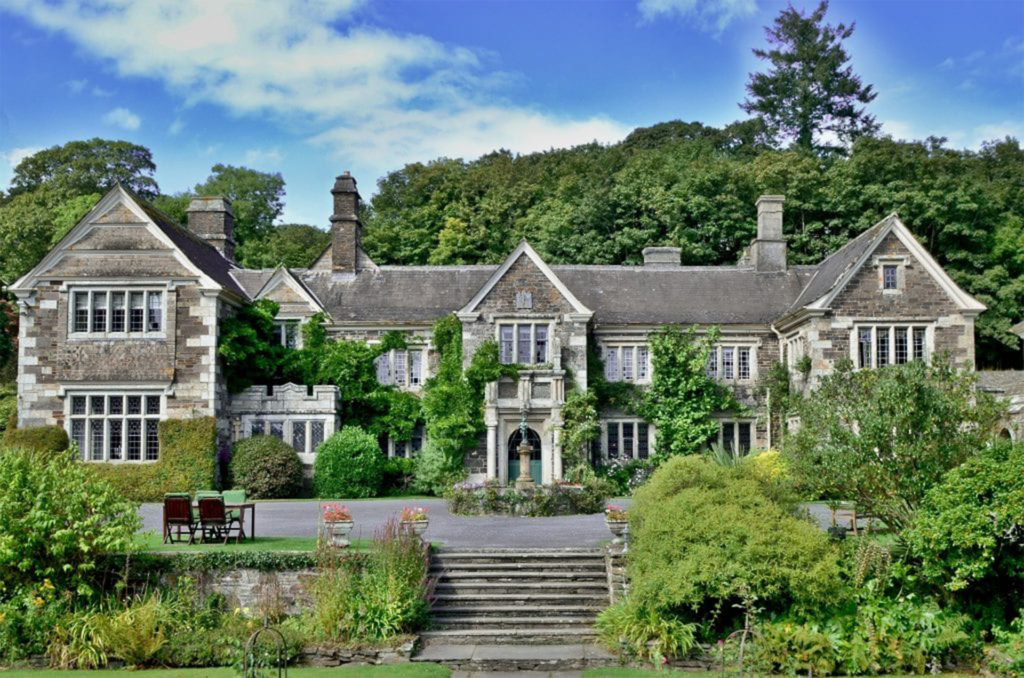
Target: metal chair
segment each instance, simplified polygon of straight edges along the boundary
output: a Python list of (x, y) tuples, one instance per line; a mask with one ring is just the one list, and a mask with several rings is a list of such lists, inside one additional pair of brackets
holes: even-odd
[(188, 543), (193, 544), (195, 539), (196, 523), (190, 496), (186, 493), (174, 493), (165, 495), (164, 500), (164, 526), (163, 543), (184, 541), (183, 530), (188, 532)]
[(218, 496), (214, 497), (207, 496), (199, 498), (199, 516), (202, 533), (202, 540), (213, 539), (223, 540), (226, 545), (233, 529), (235, 534), (235, 542), (239, 543), (241, 535), (241, 524), (239, 519), (230, 517), (226, 511), (223, 497)]

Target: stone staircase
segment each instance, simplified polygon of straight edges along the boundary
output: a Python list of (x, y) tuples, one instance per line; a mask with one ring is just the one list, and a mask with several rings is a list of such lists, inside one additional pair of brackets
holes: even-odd
[(611, 656), (593, 644), (596, 633), (593, 627), (597, 614), (609, 604), (609, 584), (604, 551), (597, 549), (452, 549), (437, 550), (432, 557), (431, 573), (437, 580), (431, 615), (432, 628), (420, 635), (423, 647), (413, 661), (439, 661), (453, 668), (467, 670), (533, 670), (576, 669), (610, 664)]

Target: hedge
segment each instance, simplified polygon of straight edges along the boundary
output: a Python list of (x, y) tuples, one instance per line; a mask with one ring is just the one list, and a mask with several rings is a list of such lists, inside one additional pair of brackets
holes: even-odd
[(148, 464), (88, 464), (89, 468), (110, 482), (128, 498), (141, 502), (160, 501), (167, 492), (193, 492), (214, 487), (217, 452), (217, 436), (216, 421), (212, 416), (192, 419), (170, 419), (159, 422), (160, 457), (158, 461)]
[(69, 439), (64, 429), (58, 426), (39, 426), (41, 427), (17, 428), (9, 429), (5, 432), (3, 440), (4, 446), (14, 448), (21, 448), (43, 453), (60, 452), (69, 449)]

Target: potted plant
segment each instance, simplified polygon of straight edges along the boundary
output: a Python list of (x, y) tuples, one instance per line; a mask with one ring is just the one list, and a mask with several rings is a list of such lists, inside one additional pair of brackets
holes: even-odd
[(614, 505), (607, 505), (605, 512), (605, 517), (606, 525), (614, 537), (612, 541), (613, 544), (621, 544), (623, 535), (628, 525), (628, 517), (627, 512), (624, 508)]
[(333, 546), (345, 548), (351, 545), (348, 537), (353, 527), (354, 523), (351, 513), (345, 505), (334, 503), (332, 504), (325, 504), (321, 506), (324, 530), (328, 543)]
[(402, 526), (413, 531), (417, 536), (421, 536), (427, 528), (429, 523), (429, 517), (425, 508), (414, 508), (404, 507), (401, 513), (400, 518)]

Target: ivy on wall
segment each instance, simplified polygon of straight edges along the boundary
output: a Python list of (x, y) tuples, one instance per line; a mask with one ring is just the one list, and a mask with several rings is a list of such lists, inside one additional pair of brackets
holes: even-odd
[(717, 432), (717, 424), (711, 417), (717, 412), (729, 411), (738, 412), (741, 408), (730, 390), (717, 383), (706, 374), (707, 358), (719, 340), (719, 331), (715, 326), (699, 337), (694, 326), (684, 332), (677, 327), (667, 326), (649, 336), (652, 365), (651, 385), (642, 393), (636, 413), (657, 427), (656, 454), (664, 456), (698, 453)]

